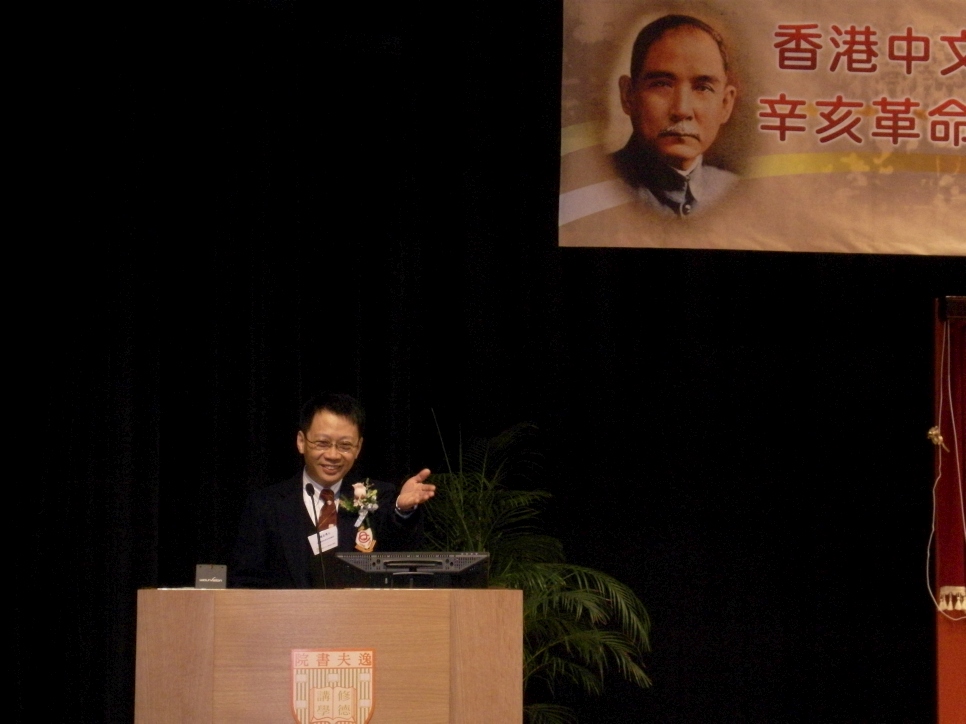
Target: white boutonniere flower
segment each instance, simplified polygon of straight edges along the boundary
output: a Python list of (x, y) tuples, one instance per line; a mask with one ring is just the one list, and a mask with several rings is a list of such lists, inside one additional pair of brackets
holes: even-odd
[(363, 482), (353, 483), (353, 500), (350, 502), (343, 498), (342, 504), (347, 511), (359, 514), (354, 525), (358, 528), (361, 526), (370, 512), (378, 509), (377, 494), (376, 489), (372, 486), (368, 478)]

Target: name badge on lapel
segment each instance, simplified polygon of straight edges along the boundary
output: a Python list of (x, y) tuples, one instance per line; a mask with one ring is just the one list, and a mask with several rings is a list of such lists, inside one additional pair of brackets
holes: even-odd
[(332, 526), (327, 529), (318, 533), (314, 533), (309, 536), (308, 540), (314, 555), (319, 555), (320, 551), (319, 543), (321, 539), (321, 551), (322, 553), (338, 546), (338, 527)]

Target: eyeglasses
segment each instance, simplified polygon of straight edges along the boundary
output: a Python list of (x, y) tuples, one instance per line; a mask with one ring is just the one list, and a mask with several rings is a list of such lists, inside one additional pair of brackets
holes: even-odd
[(308, 447), (315, 451), (328, 452), (334, 448), (340, 453), (346, 454), (351, 452), (357, 447), (357, 443), (343, 440), (336, 442), (329, 440), (316, 440), (314, 441), (306, 439), (305, 441)]

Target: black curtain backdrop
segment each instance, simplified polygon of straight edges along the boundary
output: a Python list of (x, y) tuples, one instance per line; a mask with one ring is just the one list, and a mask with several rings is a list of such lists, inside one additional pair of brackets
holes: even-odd
[[(246, 493), (296, 470), (295, 421), (301, 400), (324, 387), (348, 391), (364, 400), (371, 420), (361, 464), (368, 473), (395, 480), (442, 461), (432, 410), (448, 435), (490, 435), (523, 420), (539, 425), (545, 485), (556, 495), (545, 525), (564, 541), (571, 560), (610, 572), (634, 587), (654, 618), (653, 651), (646, 660), (655, 687), (643, 692), (613, 679), (601, 701), (559, 690), (587, 722), (929, 722), (935, 718), (933, 616), (925, 584), (925, 549), (930, 522), (933, 298), (965, 291), (965, 259), (652, 250), (558, 250), (555, 245), (559, 128), (560, 7), (555, 1), (528, 2), (524, 11), (478, 3), (449, 7), (378, 4), (335, 10), (279, 1), (71, 8), (48, 20), (36, 43), (36, 76), (21, 106), (31, 159), (21, 191), (38, 190), (41, 209), (17, 236), (30, 286), (15, 318), (23, 390), (35, 415), (11, 440), (36, 445), (15, 513), (14, 661), (17, 669), (17, 721), (130, 722), (133, 715), (135, 596), (139, 587), (190, 585), (198, 562), (225, 562)], [(567, 517), (577, 507), (590, 510), (579, 524)]]

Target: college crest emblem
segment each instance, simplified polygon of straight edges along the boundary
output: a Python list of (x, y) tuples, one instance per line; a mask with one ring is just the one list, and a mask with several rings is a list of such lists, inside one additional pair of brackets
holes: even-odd
[(292, 651), (292, 700), (294, 721), (298, 724), (365, 724), (371, 720), (373, 706), (374, 650), (343, 650), (297, 649)]

